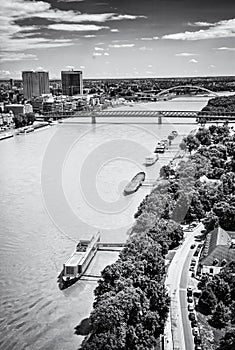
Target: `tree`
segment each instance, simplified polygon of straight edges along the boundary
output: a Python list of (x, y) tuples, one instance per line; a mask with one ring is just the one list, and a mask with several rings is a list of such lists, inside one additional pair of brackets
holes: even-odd
[(217, 300), (215, 295), (211, 289), (212, 288), (208, 288), (203, 290), (198, 302), (198, 305), (202, 313), (207, 314), (211, 314), (215, 307), (217, 303)]
[(169, 178), (171, 174), (171, 169), (169, 165), (164, 165), (160, 170), (160, 177), (161, 177), (165, 179), (169, 179)]
[(235, 329), (233, 328), (232, 328), (226, 332), (223, 338), (221, 338), (219, 347), (215, 350), (234, 350), (235, 348)]
[(228, 308), (226, 308), (222, 302), (219, 302), (216, 307), (213, 313), (212, 312), (212, 316), (209, 321), (212, 326), (219, 329), (224, 328), (227, 324), (229, 320), (229, 317)]
[(188, 136), (183, 139), (183, 140), (185, 143), (188, 149), (188, 150), (190, 153), (190, 155), (192, 151), (197, 149), (199, 147), (200, 143), (196, 137), (191, 134), (188, 135)]

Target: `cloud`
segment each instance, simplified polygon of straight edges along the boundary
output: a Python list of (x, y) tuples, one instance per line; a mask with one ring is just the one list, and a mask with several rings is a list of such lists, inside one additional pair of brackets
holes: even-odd
[(12, 74), (10, 72), (9, 70), (0, 70), (0, 76), (5, 77), (7, 77)]
[(192, 59), (188, 61), (191, 63), (197, 63), (199, 62), (195, 59)]
[(52, 24), (48, 26), (48, 28), (53, 30), (68, 31), (97, 31), (103, 29), (108, 29), (109, 27), (104, 26), (100, 26), (93, 24), (66, 24), (61, 23), (57, 24)]
[(95, 38), (97, 36), (93, 34), (88, 34), (90, 35), (85, 35), (82, 37), (87, 38)]
[(94, 56), (102, 56), (102, 53), (98, 52), (94, 52), (93, 55)]
[(105, 56), (109, 56), (110, 54), (107, 52), (104, 53)]
[(85, 69), (85, 66), (81, 65), (80, 68), (81, 69)]
[(140, 47), (139, 50), (144, 51), (151, 51), (154, 49), (144, 46), (142, 47)]
[(114, 45), (109, 45), (110, 48), (128, 48), (133, 47), (136, 45), (134, 44), (112, 44)]
[(140, 16), (134, 15), (128, 15), (124, 14), (126, 15), (116, 15), (112, 16), (112, 18), (110, 19), (115, 20), (133, 20), (137, 19), (142, 18), (146, 19), (148, 17), (141, 15)]
[(119, 32), (119, 30), (117, 29), (112, 29), (109, 31), (114, 32)]
[(235, 51), (235, 48), (229, 47), (220, 47), (218, 48), (214, 48), (215, 50), (224, 51)]
[(8, 52), (2, 52), (4, 53), (0, 53), (0, 62), (15, 61), (32, 60), (38, 60), (37, 56), (33, 54), (18, 53)]
[(175, 54), (175, 56), (184, 57), (197, 56), (198, 54), (193, 53), (181, 52), (183, 53), (179, 53)]
[(139, 39), (143, 41), (148, 41), (157, 40), (160, 38), (156, 36), (154, 37), (143, 37)]
[(209, 27), (215, 25), (212, 23), (200, 21), (197, 22), (191, 23), (189, 21), (188, 25), (191, 26), (205, 27)]
[[(197, 31), (193, 32), (187, 31), (183, 33), (178, 33), (165, 35), (161, 38), (163, 39), (180, 40), (203, 40), (207, 39), (224, 38), (235, 37), (235, 19), (232, 19), (228, 20), (224, 20), (211, 24), (208, 23), (208, 28), (206, 29), (201, 29)], [(202, 22), (195, 22), (198, 23), (204, 23)]]
[(104, 48), (96, 47), (94, 47), (94, 50), (97, 51), (104, 51)]

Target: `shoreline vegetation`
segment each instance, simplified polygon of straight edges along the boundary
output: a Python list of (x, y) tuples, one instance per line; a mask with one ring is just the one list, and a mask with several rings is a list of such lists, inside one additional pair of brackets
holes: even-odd
[[(85, 350), (115, 350), (155, 349), (159, 344), (168, 314), (170, 301), (164, 285), (166, 274), (165, 257), (169, 250), (178, 247), (183, 239), (183, 230), (181, 224), (186, 224), (195, 221), (203, 221), (207, 233), (218, 225), (227, 230), (235, 230), (235, 136), (226, 123), (222, 126), (209, 125), (209, 128), (202, 127), (185, 137), (180, 145), (180, 149), (185, 153), (184, 158), (177, 159), (177, 162), (171, 162), (160, 170), (160, 177), (163, 179), (141, 203), (135, 215), (136, 220), (130, 237), (116, 262), (105, 267), (101, 274), (101, 278), (94, 292), (95, 300), (89, 320), (88, 329), (89, 334), (84, 340), (80, 349)], [(206, 183), (200, 180), (203, 176), (207, 178)], [(79, 325), (75, 329), (79, 335)]]

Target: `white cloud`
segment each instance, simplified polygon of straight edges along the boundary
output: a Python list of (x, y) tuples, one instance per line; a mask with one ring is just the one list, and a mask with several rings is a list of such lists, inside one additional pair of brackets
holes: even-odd
[(176, 55), (174, 56), (184, 57), (197, 56), (198, 54), (183, 52), (181, 53), (174, 54)]
[(188, 25), (191, 26), (205, 27), (209, 27), (215, 25), (212, 23), (200, 21), (197, 22), (191, 23), (189, 21)]
[(224, 51), (235, 51), (235, 48), (229, 47), (218, 47), (220, 48), (215, 48), (215, 50)]
[(110, 54), (107, 52), (104, 53), (105, 56), (109, 56)]
[(112, 44), (114, 45), (109, 45), (110, 48), (128, 48), (133, 47), (136, 45), (134, 44)]
[(141, 15), (140, 16), (134, 15), (130, 15), (124, 14), (126, 15), (116, 15), (112, 16), (112, 18), (110, 19), (115, 20), (133, 20), (137, 19), (142, 18), (146, 19), (148, 17)]
[(104, 51), (104, 48), (96, 47), (94, 47), (94, 50), (97, 51)]
[(88, 34), (90, 35), (85, 35), (82, 37), (87, 38), (95, 38), (97, 36), (93, 34)]
[(0, 60), (1, 62), (10, 61), (15, 61), (32, 60), (38, 60), (37, 56), (33, 54), (18, 53), (8, 52), (2, 52), (4, 53), (0, 53)]
[(102, 56), (102, 53), (98, 52), (94, 52), (93, 55), (94, 56)]
[(81, 69), (85, 69), (85, 66), (81, 65), (80, 68)]
[[(194, 32), (187, 31), (183, 33), (178, 33), (165, 35), (162, 37), (163, 39), (180, 40), (202, 40), (206, 39), (223, 38), (235, 37), (235, 19), (231, 19), (229, 20), (223, 20), (210, 25), (208, 22), (208, 28), (199, 30)], [(198, 23), (203, 23), (201, 22), (195, 22)]]
[(60, 23), (58, 24), (52, 24), (47, 27), (50, 29), (64, 31), (97, 31), (103, 29), (108, 29), (109, 27), (104, 26), (100, 26), (93, 24), (66, 24)]
[(7, 77), (11, 74), (9, 70), (0, 70), (0, 76), (5, 77)]
[(147, 66), (150, 68), (154, 67), (150, 64)]
[(188, 61), (191, 63), (197, 63), (199, 62), (195, 59), (192, 59)]
[(109, 31), (114, 32), (119, 32), (119, 30), (117, 29), (112, 29)]
[(139, 50), (144, 51), (151, 51), (154, 49), (144, 46), (142, 47), (140, 47)]
[(157, 40), (160, 38), (156, 36), (154, 37), (143, 37), (139, 39), (143, 41), (148, 41)]

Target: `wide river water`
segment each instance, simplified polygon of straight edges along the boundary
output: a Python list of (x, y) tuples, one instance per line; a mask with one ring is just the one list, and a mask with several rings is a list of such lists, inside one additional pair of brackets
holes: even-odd
[[(1, 292), (0, 307), (0, 349), (19, 350), (25, 349), (32, 350), (76, 350), (83, 338), (74, 335), (74, 327), (84, 318), (88, 316), (92, 307), (94, 289), (96, 282), (82, 280), (63, 292), (58, 289), (56, 278), (61, 269), (62, 265), (73, 251), (76, 241), (82, 238), (90, 238), (95, 231), (100, 230), (104, 242), (124, 242), (128, 236), (127, 232), (133, 222), (133, 215), (140, 202), (149, 191), (149, 187), (144, 187), (131, 196), (123, 196), (123, 187), (140, 170), (146, 171), (147, 178), (152, 179), (157, 177), (160, 167), (167, 162), (176, 153), (181, 137), (197, 127), (193, 119), (181, 121), (177, 119), (164, 120), (162, 125), (157, 124), (155, 119), (147, 119), (99, 120), (95, 126), (86, 121), (78, 120), (57, 125), (44, 130), (2, 141), (0, 145), (0, 159), (1, 163), (0, 182), (1, 197), (0, 206), (0, 288)], [(132, 107), (124, 106), (119, 109), (140, 110), (200, 110), (209, 100), (205, 97), (194, 97), (154, 103), (138, 104)], [(157, 141), (168, 136), (172, 130), (177, 130), (179, 135), (168, 152), (160, 156), (160, 160), (151, 167), (144, 168), (144, 157), (153, 151)], [(98, 274), (104, 266), (117, 258), (117, 253), (99, 252), (89, 268), (89, 273)]]

